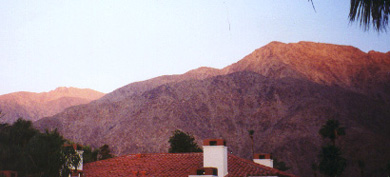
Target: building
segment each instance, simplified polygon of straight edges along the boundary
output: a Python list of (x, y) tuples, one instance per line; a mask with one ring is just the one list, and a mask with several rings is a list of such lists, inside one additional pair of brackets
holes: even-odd
[(80, 145), (75, 144), (69, 145), (70, 144), (65, 144), (64, 147), (71, 147), (75, 150), (76, 154), (80, 157), (80, 160), (76, 170), (75, 166), (68, 164), (69, 170), (71, 171), (71, 175), (70, 173), (69, 177), (82, 177), (83, 175), (83, 155), (84, 151), (82, 150), (82, 146)]
[[(243, 159), (228, 153), (225, 140), (220, 139), (210, 139), (204, 140), (203, 147), (203, 153), (161, 153), (139, 154), (131, 154), (95, 162), (84, 164), (83, 174), (87, 177), (110, 176), (161, 176), (184, 177), (217, 177), (266, 176), (294, 177), (295, 175), (289, 174), (267, 166), (249, 160)], [(271, 156), (266, 156), (263, 154), (257, 157), (263, 157), (268, 165), (271, 164)]]

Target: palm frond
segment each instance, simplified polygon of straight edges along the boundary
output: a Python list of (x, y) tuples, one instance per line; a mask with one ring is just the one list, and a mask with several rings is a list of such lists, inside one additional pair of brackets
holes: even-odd
[(361, 24), (360, 25), (365, 31), (369, 30), (371, 25), (373, 26), (376, 31), (381, 32), (387, 32), (388, 24), (388, 18), (390, 14), (390, 0), (351, 0), (351, 3), (349, 17), (350, 22), (354, 22), (357, 21)]

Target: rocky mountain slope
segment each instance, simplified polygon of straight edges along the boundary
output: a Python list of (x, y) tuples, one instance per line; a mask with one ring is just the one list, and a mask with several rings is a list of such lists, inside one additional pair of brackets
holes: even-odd
[(161, 76), (151, 79), (144, 81), (132, 83), (120, 88), (115, 90), (112, 92), (107, 94), (98, 101), (118, 101), (134, 94), (139, 94), (154, 88), (161, 85), (168, 83), (175, 83), (186, 80), (199, 80), (218, 75), (222, 72), (221, 71), (217, 69), (208, 67), (200, 67), (200, 68), (192, 70), (180, 75), (167, 75)]
[(116, 101), (136, 93), (138, 94), (146, 91), (166, 83), (177, 82), (193, 79), (202, 79), (219, 75), (224, 75), (240, 71), (252, 71), (263, 75), (267, 77), (276, 78), (290, 77), (300, 79), (306, 79), (321, 84), (339, 86), (352, 91), (367, 94), (376, 97), (380, 99), (390, 97), (388, 90), (390, 89), (390, 52), (383, 53), (372, 51), (365, 53), (354, 47), (320, 43), (304, 42), (286, 44), (278, 42), (272, 42), (269, 44), (256, 50), (239, 61), (220, 70), (207, 67), (198, 68), (181, 75), (166, 75), (143, 81), (129, 84), (110, 93), (104, 96), (101, 100)]
[(4, 122), (10, 123), (14, 122), (17, 118), (21, 117), (25, 119), (35, 121), (43, 117), (52, 116), (60, 112), (69, 107), (82, 104), (86, 104), (94, 100), (101, 98), (105, 94), (89, 89), (82, 89), (74, 88), (60, 87), (56, 89), (49, 92), (36, 93), (30, 92), (18, 92), (2, 95), (0, 95), (0, 109), (4, 115), (1, 121)]
[(260, 152), (272, 152), (279, 160), (283, 160), (292, 167), (290, 172), (303, 176), (310, 176), (312, 172), (310, 166), (316, 160), (320, 147), (324, 142), (318, 134), (319, 127), (330, 118), (336, 118), (347, 128), (347, 136), (343, 137), (337, 142), (342, 148), (348, 161), (347, 175), (357, 175), (357, 160), (365, 160), (367, 172), (373, 175), (380, 173), (380, 167), (390, 159), (389, 126), (390, 125), (389, 92), (390, 53), (364, 52), (352, 47), (305, 42), (290, 44), (273, 42), (253, 52), (238, 62), (220, 70), (208, 68), (200, 68), (181, 75), (159, 77), (146, 81), (130, 84), (115, 91), (95, 102), (70, 108), (52, 117), (42, 119), (34, 124), (40, 128), (57, 128), (66, 137), (78, 142), (99, 146), (105, 143), (109, 144), (116, 154), (156, 152), (167, 152), (168, 146), (167, 141), (173, 130), (179, 129), (192, 133), (200, 141), (206, 138), (223, 138), (227, 140), (229, 148), (233, 153), (246, 158), (250, 157), (250, 141), (247, 131), (251, 129), (255, 130), (255, 151)]
[(306, 42), (302, 42), (290, 44), (286, 44), (278, 42), (273, 42), (263, 47), (256, 50), (238, 62), (223, 69), (223, 73), (233, 73), (239, 71), (252, 71), (263, 75), (267, 77), (276, 78), (290, 77), (295, 78), (308, 80), (322, 85), (337, 86), (356, 92), (365, 94), (379, 98), (388, 97), (390, 96), (390, 63), (390, 52), (383, 53), (372, 51), (365, 53), (354, 47), (319, 43)]

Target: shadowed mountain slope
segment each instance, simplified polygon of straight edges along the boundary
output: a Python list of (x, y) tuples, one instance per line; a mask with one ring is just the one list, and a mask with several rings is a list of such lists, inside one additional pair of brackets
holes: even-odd
[(42, 130), (48, 128), (57, 128), (65, 137), (84, 144), (90, 144), (97, 147), (105, 143), (110, 145), (116, 154), (155, 152), (167, 152), (169, 136), (173, 130), (180, 129), (194, 134), (198, 141), (207, 138), (223, 138), (227, 140), (229, 148), (236, 155), (249, 158), (251, 153), (249, 136), (247, 131), (251, 129), (255, 130), (255, 152), (272, 152), (274, 156), (292, 166), (291, 173), (309, 177), (312, 173), (310, 166), (316, 159), (321, 146), (324, 142), (318, 134), (321, 125), (331, 118), (337, 118), (346, 129), (347, 135), (336, 142), (342, 148), (349, 163), (345, 174), (356, 176), (358, 171), (357, 160), (365, 160), (367, 174), (375, 176), (381, 174), (380, 169), (390, 158), (389, 128), (390, 123), (389, 98), (389, 83), (390, 53), (363, 52), (353, 47), (303, 42), (292, 44), (274, 42), (257, 50), (240, 61), (221, 70), (206, 68), (200, 68), (181, 75), (163, 76), (141, 82), (130, 84), (117, 90), (94, 102), (70, 108), (54, 116), (42, 119), (34, 124)]
[[(250, 141), (246, 131), (250, 129), (255, 130), (255, 148), (257, 152), (273, 152), (275, 156), (291, 165), (295, 174), (304, 174), (309, 172), (311, 161), (315, 160), (322, 141), (317, 132), (322, 124), (329, 118), (335, 116), (347, 129), (347, 136), (339, 141), (351, 162), (356, 161), (360, 158), (370, 159), (369, 164), (374, 164), (381, 158), (390, 158), (390, 154), (385, 150), (390, 147), (387, 136), (390, 132), (386, 127), (390, 124), (388, 116), (382, 103), (371, 99), (366, 96), (341, 89), (290, 78), (276, 80), (264, 77), (256, 73), (250, 72), (239, 72), (224, 76), (219, 76), (200, 81), (196, 80), (186, 81), (178, 83), (166, 84), (138, 95), (131, 96), (121, 101), (112, 103), (94, 103), (71, 108), (47, 120), (38, 121), (38, 125), (45, 128), (57, 127), (67, 137), (76, 141), (97, 146), (107, 143), (111, 145), (117, 154), (156, 152), (166, 152), (168, 148), (168, 140), (172, 131), (178, 128), (196, 135), (198, 140), (212, 137), (223, 138), (230, 142), (229, 147), (234, 153), (244, 157), (250, 157)], [(355, 152), (362, 155), (358, 157), (354, 157)]]
[(192, 70), (180, 75), (167, 75), (161, 76), (151, 79), (144, 81), (137, 82), (129, 84), (125, 86), (115, 90), (112, 92), (107, 94), (98, 101), (118, 101), (128, 96), (130, 96), (134, 94), (139, 94), (164, 84), (174, 82), (176, 83), (181, 81), (194, 79), (199, 80), (214, 76), (219, 75), (220, 71), (220, 70), (208, 67), (200, 67), (200, 68)]

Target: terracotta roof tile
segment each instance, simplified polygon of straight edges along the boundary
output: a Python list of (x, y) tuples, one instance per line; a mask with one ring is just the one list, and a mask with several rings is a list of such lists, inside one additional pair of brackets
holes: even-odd
[[(153, 154), (132, 154), (109, 159), (85, 164), (84, 167), (84, 173), (86, 177), (93, 177), (108, 176), (112, 177), (127, 176), (168, 176), (181, 177), (179, 176), (187, 177), (189, 174), (191, 169), (203, 167), (203, 153), (155, 153)], [(294, 177), (295, 176), (278, 170), (254, 163), (252, 161), (240, 158), (233, 155), (229, 154), (228, 159), (228, 173), (227, 177), (236, 177), (252, 175), (273, 175)]]

